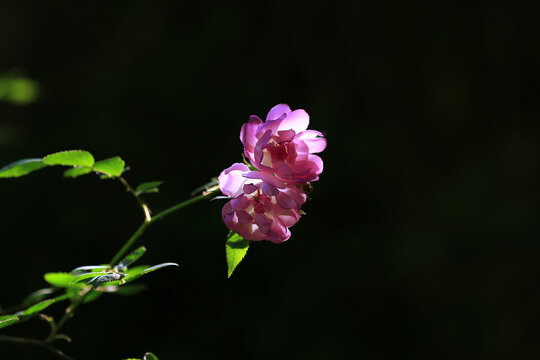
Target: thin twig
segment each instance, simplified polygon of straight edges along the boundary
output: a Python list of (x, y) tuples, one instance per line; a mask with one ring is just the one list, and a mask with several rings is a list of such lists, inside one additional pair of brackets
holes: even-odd
[(146, 203), (144, 201), (128, 182), (122, 177), (118, 177), (118, 178), (125, 187), (127, 191), (131, 193), (136, 199), (144, 214), (145, 218), (145, 222), (149, 222), (151, 221), (151, 217), (150, 210)]
[(93, 287), (88, 287), (83, 289), (80, 294), (72, 303), (66, 310), (65, 312), (58, 322), (55, 327), (51, 328), (51, 331), (48, 337), (46, 338), (45, 343), (51, 343), (55, 338), (58, 332), (64, 325), (73, 315), (75, 311), (83, 302), (86, 297), (93, 291)]
[(161, 212), (150, 218), (150, 220), (143, 223), (139, 227), (112, 259), (109, 264), (113, 265), (117, 263), (125, 254), (150, 225), (159, 220), (177, 211), (190, 205), (206, 198), (210, 195), (220, 189), (215, 187), (204, 192), (200, 195), (189, 199), (173, 206)]
[(62, 359), (67, 360), (74, 360), (72, 358), (61, 351), (61, 350), (57, 349), (47, 342), (35, 339), (19, 337), (0, 335), (0, 341), (7, 342), (39, 346), (53, 353)]

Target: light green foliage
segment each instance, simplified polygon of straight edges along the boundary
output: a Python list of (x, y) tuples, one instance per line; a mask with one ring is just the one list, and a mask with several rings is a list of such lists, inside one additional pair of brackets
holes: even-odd
[(84, 273), (74, 278), (71, 284), (75, 284), (85, 280), (93, 278), (97, 276), (103, 275), (107, 275), (110, 273), (108, 272), (91, 272), (87, 273)]
[(19, 322), (20, 318), (18, 316), (12, 315), (7, 315), (3, 316), (0, 316), (0, 328), (3, 328), (11, 325), (15, 323)]
[(86, 304), (96, 300), (102, 296), (103, 294), (103, 292), (98, 291), (94, 291), (85, 297), (83, 303)]
[(98, 272), (101, 270), (106, 270), (110, 267), (107, 265), (87, 265), (89, 266), (84, 266), (78, 267), (72, 270), (71, 273), (74, 274), (78, 274), (92, 272)]
[(63, 176), (67, 178), (74, 178), (91, 173), (93, 169), (89, 167), (75, 167), (70, 169), (69, 169), (64, 172)]
[(64, 151), (48, 155), (43, 158), (43, 162), (48, 165), (78, 166), (81, 167), (93, 167), (95, 160), (91, 153), (81, 150), (73, 150), (69, 151)]
[(226, 256), (228, 267), (228, 277), (230, 277), (235, 269), (242, 260), (246, 254), (249, 247), (250, 241), (245, 239), (235, 232), (231, 231), (227, 239), (226, 246)]
[[(81, 150), (69, 150), (48, 155), (41, 159), (39, 158), (25, 159), (14, 162), (0, 169), (0, 178), (8, 178), (24, 176), (32, 172), (48, 166), (71, 166), (72, 168), (68, 169), (64, 172), (63, 176), (67, 178), (74, 178), (94, 172), (101, 174), (101, 178), (108, 179), (120, 176), (124, 172), (125, 162), (119, 157), (114, 157), (96, 162), (93, 156), (90, 152)], [(159, 184), (147, 190), (147, 192), (157, 192), (157, 187)]]
[(121, 260), (115, 267), (116, 268), (122, 271), (126, 271), (129, 266), (134, 263), (146, 252), (146, 247), (142, 246), (133, 251)]
[(125, 282), (127, 283), (133, 281), (138, 278), (144, 275), (159, 269), (170, 266), (179, 266), (178, 264), (170, 262), (166, 262), (168, 263), (164, 263), (150, 267), (135, 273), (129, 275), (125, 278)]
[(38, 170), (47, 166), (49, 166), (41, 161), (43, 160), (34, 158), (32, 159), (25, 159), (14, 162), (0, 169), (0, 178), (9, 178), (18, 177), (26, 175), (31, 172)]
[(21, 312), (17, 313), (23, 316), (26, 316), (41, 312), (42, 311), (51, 305), (57, 302), (64, 300), (68, 298), (68, 295), (62, 295), (51, 299), (45, 300), (31, 306), (25, 310)]
[(159, 190), (158, 186), (159, 187), (162, 183), (163, 185), (163, 181), (151, 181), (153, 182), (148, 182), (138, 185), (136, 189), (135, 190), (138, 196), (139, 195), (145, 193), (157, 193)]
[(50, 272), (52, 273), (48, 273), (44, 274), (44, 279), (50, 284), (56, 287), (66, 287), (70, 286), (73, 281), (76, 277), (75, 275), (69, 273), (61, 272)]
[(25, 297), (22, 303), (23, 305), (28, 306), (38, 302), (44, 299), (49, 295), (53, 294), (55, 290), (56, 289), (50, 288), (45, 288), (33, 292), (29, 294), (29, 295)]
[(125, 163), (120, 157), (115, 157), (107, 159), (96, 162), (93, 166), (93, 170), (102, 173), (111, 177), (117, 177), (121, 175), (124, 169)]
[(39, 86), (37, 82), (31, 79), (25, 77), (3, 74), (5, 75), (0, 75), (0, 101), (5, 101), (17, 105), (26, 105), (35, 101), (39, 94)]

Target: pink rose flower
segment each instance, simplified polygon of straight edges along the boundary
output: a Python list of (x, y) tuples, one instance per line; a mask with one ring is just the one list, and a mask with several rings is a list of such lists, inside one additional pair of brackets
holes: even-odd
[(236, 232), (244, 238), (252, 241), (268, 240), (274, 243), (281, 243), (289, 239), (291, 235), (289, 228), (300, 219), (300, 207), (306, 200), (306, 196), (298, 187), (289, 185), (285, 182), (270, 174), (251, 170), (244, 164), (236, 163), (221, 173), (218, 179), (220, 188), (223, 193), (234, 198), (223, 206), (222, 213), (222, 218), (227, 227)]
[(264, 123), (259, 117), (252, 115), (247, 123), (243, 124), (241, 129), (240, 138), (244, 146), (244, 153), (256, 168), (264, 172), (272, 173), (282, 179), (298, 183), (305, 183), (318, 180), (318, 176), (323, 170), (323, 163), (320, 157), (313, 154), (324, 151), (327, 141), (319, 131), (307, 130), (309, 123), (309, 116), (305, 111), (300, 109), (292, 111), (287, 104), (279, 104), (271, 109)]

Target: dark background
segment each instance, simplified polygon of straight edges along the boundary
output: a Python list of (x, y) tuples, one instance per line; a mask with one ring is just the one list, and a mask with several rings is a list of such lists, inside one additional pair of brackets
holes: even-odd
[[(189, 192), (241, 158), (240, 127), (252, 113), (263, 117), (273, 105), (284, 101), (311, 114), (311, 128), (323, 131), (328, 139), (324, 171), (305, 210), (308, 215), (292, 228), (293, 237), (285, 244), (255, 243), (231, 279), (226, 279), (224, 241), (227, 231), (220, 219), (221, 202), (200, 203), (151, 227), (139, 242), (149, 248), (143, 262), (150, 264), (171, 261), (181, 263), (179, 269), (166, 269), (141, 279), (150, 290), (133, 298), (109, 295), (82, 308), (65, 329), (74, 342), (59, 346), (76, 359), (123, 359), (152, 351), (162, 359), (386, 359), (390, 358), (529, 359), (540, 357), (540, 270), (538, 164), (540, 72), (538, 4), (513, 2), (468, 2), (464, 5), (409, 2), (274, 3), (270, 5), (236, 2), (119, 1), (111, 3), (53, 1), (0, 3), (0, 71), (18, 71), (40, 83), (39, 100), (25, 107), (0, 102), (0, 122), (4, 135), (0, 150), (0, 164), (68, 149), (86, 149), (100, 159), (120, 154), (131, 168), (125, 177), (134, 184), (151, 180), (165, 180), (161, 193), (147, 197), (156, 212), (188, 197)], [(143, 220), (134, 200), (115, 182), (88, 176), (74, 180), (62, 179), (60, 169), (50, 168), (23, 178), (2, 180), (0, 190), (1, 245), (0, 305), (14, 305), (33, 290), (46, 286), (41, 274), (107, 261)], [(44, 350), (1, 343), (1, 359), (53, 359)], [(5, 334), (46, 336), (46, 325), (36, 321), (1, 330)]]

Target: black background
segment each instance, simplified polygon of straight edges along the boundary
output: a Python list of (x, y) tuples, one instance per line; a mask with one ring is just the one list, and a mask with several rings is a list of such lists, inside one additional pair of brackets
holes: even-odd
[[(281, 101), (310, 113), (311, 127), (326, 133), (325, 169), (300, 222), (292, 228), (293, 237), (285, 244), (255, 243), (231, 279), (226, 279), (224, 240), (227, 231), (220, 219), (221, 202), (205, 202), (176, 214), (149, 229), (140, 240), (149, 249), (143, 263), (178, 262), (181, 268), (163, 270), (141, 279), (150, 290), (132, 298), (109, 295), (81, 308), (65, 329), (74, 343), (58, 345), (76, 359), (123, 359), (152, 351), (162, 359), (335, 359), (440, 358), (481, 359), (536, 358), (540, 356), (540, 295), (539, 194), (538, 190), (540, 63), (538, 8), (533, 2), (399, 3), (381, 2), (291, 3), (139, 1), (93, 2), (41, 1), (0, 3), (0, 72), (15, 69), (39, 82), (42, 92), (37, 102), (25, 107), (0, 102), (0, 123), (11, 135), (0, 146), (0, 164), (68, 149), (87, 149), (99, 159), (120, 155), (132, 169), (125, 176), (132, 183), (164, 179), (161, 193), (147, 197), (156, 212), (186, 198), (192, 190), (241, 158), (240, 127), (252, 113), (264, 117), (270, 108)], [(108, 261), (143, 219), (135, 202), (118, 183), (87, 176), (74, 180), (62, 179), (60, 169), (51, 168), (19, 179), (2, 180), (0, 188), (1, 249), (0, 306), (16, 305), (29, 292), (46, 286), (41, 274)], [(41, 349), (0, 343), (1, 359), (53, 359)], [(35, 321), (2, 330), (2, 334), (45, 337), (46, 324)], [(49, 311), (59, 317), (61, 307)]]

